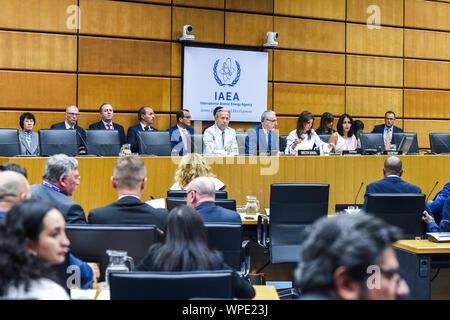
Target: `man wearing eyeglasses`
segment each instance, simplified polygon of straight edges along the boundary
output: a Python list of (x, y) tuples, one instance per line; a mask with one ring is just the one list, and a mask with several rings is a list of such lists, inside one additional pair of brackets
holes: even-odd
[(247, 136), (245, 142), (245, 150), (246, 154), (253, 155), (279, 155), (279, 141), (277, 133), (275, 129), (277, 123), (276, 112), (269, 110), (265, 110), (261, 116), (261, 124), (256, 126), (251, 129), (247, 131)]
[(395, 114), (393, 111), (387, 111), (385, 114), (385, 124), (383, 125), (376, 125), (372, 131), (372, 133), (381, 133), (383, 134), (383, 138), (385, 145), (385, 150), (390, 150), (392, 144), (396, 144), (397, 142), (394, 138), (394, 133), (401, 133), (404, 131), (400, 128), (393, 125), (396, 119)]
[(60, 129), (76, 130), (77, 134), (76, 134), (79, 150), (79, 154), (87, 154), (87, 149), (85, 141), (86, 141), (86, 134), (84, 129), (77, 125), (77, 122), (80, 114), (79, 110), (76, 106), (72, 105), (66, 108), (65, 117), (65, 121), (51, 125), (51, 129)]
[(190, 127), (191, 125), (191, 115), (188, 109), (183, 109), (178, 111), (176, 115), (177, 119), (177, 124), (167, 130), (169, 132), (171, 139), (171, 145), (173, 151), (174, 149), (178, 155), (182, 156), (188, 152), (188, 140), (191, 135), (195, 133), (194, 129)]

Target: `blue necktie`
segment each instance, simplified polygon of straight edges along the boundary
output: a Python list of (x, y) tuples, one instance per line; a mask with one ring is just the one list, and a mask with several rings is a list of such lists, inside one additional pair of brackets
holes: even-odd
[(223, 148), (225, 151), (225, 146), (224, 142), (225, 138), (225, 133), (226, 132), (222, 131), (222, 140)]
[(269, 131), (268, 134), (268, 139), (267, 152), (270, 153), (271, 151), (271, 131)]

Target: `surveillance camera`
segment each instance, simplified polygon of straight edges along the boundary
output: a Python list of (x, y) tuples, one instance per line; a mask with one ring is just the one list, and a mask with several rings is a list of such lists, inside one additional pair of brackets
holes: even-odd
[(183, 29), (182, 37), (179, 38), (180, 41), (193, 41), (195, 40), (195, 36), (193, 35), (189, 35), (186, 33), (194, 31), (192, 25), (185, 25), (184, 24)]
[(267, 32), (267, 41), (264, 45), (264, 47), (277, 47), (279, 43), (274, 40), (278, 38), (278, 33), (276, 32)]

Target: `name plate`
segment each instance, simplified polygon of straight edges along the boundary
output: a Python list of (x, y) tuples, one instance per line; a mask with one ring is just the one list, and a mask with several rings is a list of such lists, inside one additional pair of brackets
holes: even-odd
[(319, 156), (320, 154), (319, 150), (298, 150), (298, 155), (301, 156)]
[(344, 150), (342, 154), (345, 155), (362, 155), (362, 150)]
[(400, 150), (384, 150), (383, 153), (385, 155), (402, 155), (402, 151)]

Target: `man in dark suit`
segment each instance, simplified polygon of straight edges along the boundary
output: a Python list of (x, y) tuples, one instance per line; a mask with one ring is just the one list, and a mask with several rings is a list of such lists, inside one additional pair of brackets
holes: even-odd
[(87, 147), (85, 142), (86, 140), (86, 134), (84, 129), (77, 125), (79, 115), (79, 111), (77, 107), (72, 105), (66, 108), (65, 118), (64, 122), (57, 123), (52, 125), (50, 129), (75, 129), (77, 132), (77, 141), (79, 148), (79, 154), (86, 154)]
[(88, 224), (148, 224), (155, 225), (160, 229), (164, 228), (167, 213), (167, 209), (156, 209), (145, 203), (140, 200), (147, 182), (145, 165), (140, 158), (133, 156), (127, 156), (119, 159), (115, 164), (113, 177), (111, 179), (113, 188), (117, 189), (118, 199), (119, 200), (107, 206), (98, 208), (90, 211), (88, 218)]
[(214, 184), (210, 178), (206, 177), (198, 177), (191, 182), (187, 187), (187, 204), (197, 210), (202, 217), (204, 222), (228, 222), (241, 223), (240, 215), (237, 212), (220, 207), (215, 205), (215, 189)]
[(138, 116), (139, 124), (129, 127), (127, 135), (128, 142), (131, 146), (131, 151), (135, 153), (139, 152), (138, 143), (139, 145), (137, 134), (137, 132), (142, 131), (158, 131), (157, 129), (151, 126), (154, 122), (155, 116), (153, 109), (147, 106), (143, 106), (145, 107), (140, 108), (138, 112)]
[(119, 124), (112, 122), (114, 114), (113, 108), (110, 103), (105, 103), (100, 106), (99, 112), (101, 117), (101, 121), (91, 124), (89, 127), (90, 130), (117, 130), (119, 134), (120, 144), (122, 145), (126, 142), (126, 138), (123, 126)]
[(84, 211), (80, 205), (70, 198), (77, 187), (80, 183), (80, 177), (78, 169), (78, 163), (76, 159), (63, 154), (59, 154), (49, 157), (45, 166), (43, 180), (41, 184), (36, 184), (31, 186), (32, 198), (46, 201), (55, 205), (58, 210), (62, 213), (67, 223), (80, 223), (85, 224), (86, 222)]
[(256, 126), (251, 129), (247, 131), (247, 136), (245, 142), (245, 150), (246, 154), (253, 155), (279, 155), (279, 141), (277, 133), (275, 130), (275, 127), (277, 123), (276, 113), (273, 111), (267, 110), (262, 113), (261, 119), (261, 124)]
[(394, 137), (394, 133), (401, 133), (404, 131), (400, 128), (393, 125), (396, 119), (395, 114), (393, 111), (387, 111), (385, 114), (385, 124), (383, 125), (376, 125), (372, 131), (372, 133), (382, 133), (383, 135), (383, 139), (385, 144), (385, 148), (386, 150), (390, 150), (391, 148), (391, 144), (397, 144), (401, 142), (399, 141), (395, 141)]
[(188, 151), (188, 142), (189, 136), (195, 133), (194, 129), (190, 127), (191, 123), (191, 116), (189, 110), (185, 109), (181, 109), (183, 110), (178, 111), (176, 115), (177, 119), (177, 124), (167, 130), (169, 133), (171, 138), (171, 142), (172, 150), (175, 149), (180, 156), (185, 155)]

